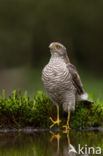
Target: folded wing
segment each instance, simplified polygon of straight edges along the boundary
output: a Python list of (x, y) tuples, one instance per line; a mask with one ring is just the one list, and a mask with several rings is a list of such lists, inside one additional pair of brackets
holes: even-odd
[(78, 73), (75, 66), (70, 63), (69, 64), (68, 62), (67, 67), (72, 77), (72, 82), (77, 91), (78, 94), (80, 95), (85, 93), (83, 87), (83, 86)]

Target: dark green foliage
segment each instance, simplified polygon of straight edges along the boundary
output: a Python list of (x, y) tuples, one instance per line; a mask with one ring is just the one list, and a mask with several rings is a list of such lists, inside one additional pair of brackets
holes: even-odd
[[(19, 91), (14, 90), (12, 94), (12, 95), (7, 98), (5, 96), (5, 91), (3, 91), (3, 93), (1, 97), (0, 98), (0, 126), (1, 128), (6, 127), (14, 128), (14, 127), (18, 128), (23, 127), (31, 127), (31, 126), (35, 128), (47, 128), (49, 127), (51, 123), (49, 119), (49, 118), (51, 115), (55, 121), (56, 119), (56, 108), (52, 103), (48, 97), (42, 91), (38, 91), (38, 93), (32, 97), (28, 97), (27, 92), (23, 93), (23, 94)], [(100, 102), (98, 99), (97, 101), (91, 104), (87, 104), (86, 102), (77, 103), (75, 112), (73, 112), (71, 113), (71, 117), (70, 124), (71, 128), (83, 128), (94, 127), (103, 126), (103, 102)], [(62, 121), (62, 122), (61, 126), (66, 123), (67, 113), (63, 111), (62, 106), (60, 108), (60, 117)], [(90, 100), (94, 101), (94, 97), (90, 95)]]

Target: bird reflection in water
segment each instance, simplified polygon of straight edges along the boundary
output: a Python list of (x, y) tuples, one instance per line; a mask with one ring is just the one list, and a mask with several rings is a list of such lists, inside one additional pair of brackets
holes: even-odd
[[(72, 152), (71, 150), (73, 147), (73, 145), (71, 145), (70, 140), (70, 134), (69, 136), (70, 131), (69, 131), (66, 133), (67, 137), (67, 143), (64, 148), (63, 151), (63, 156), (76, 156), (76, 153)], [(57, 133), (50, 131), (50, 132), (52, 135), (50, 139), (50, 142), (53, 142), (55, 138), (57, 141), (57, 153), (54, 155), (60, 155), (61, 156), (60, 147), (60, 142), (62, 142), (62, 137), (60, 133), (58, 131)], [(64, 136), (64, 133), (63, 134)]]
[(64, 148), (63, 152), (63, 156), (76, 156), (76, 153), (72, 152), (71, 149), (73, 148), (74, 149), (73, 145), (70, 143), (70, 139), (69, 132), (67, 134), (67, 139), (68, 143)]
[(50, 143), (51, 141), (52, 143), (55, 138), (57, 141), (57, 154), (59, 154), (60, 148), (60, 143), (61, 135), (58, 133), (55, 134), (54, 132), (50, 131), (50, 132), (52, 135), (50, 139)]

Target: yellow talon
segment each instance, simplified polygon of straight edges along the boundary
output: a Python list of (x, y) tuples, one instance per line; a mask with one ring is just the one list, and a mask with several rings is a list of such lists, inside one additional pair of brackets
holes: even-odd
[(50, 119), (52, 122), (53, 124), (49, 127), (51, 128), (55, 125), (57, 124), (58, 126), (60, 124), (61, 120), (59, 120), (59, 106), (57, 106), (57, 119), (58, 120), (54, 121), (51, 116)]
[(49, 127), (51, 128), (55, 125), (57, 124), (58, 126), (60, 124), (61, 120), (57, 119), (55, 122), (50, 116), (50, 120), (51, 120), (53, 124)]
[(70, 131), (71, 127), (70, 129), (69, 125), (63, 125), (63, 129), (64, 128), (66, 129), (62, 132), (66, 134)]
[(69, 126), (70, 117), (70, 113), (69, 111), (67, 121), (67, 125), (65, 125), (62, 127), (66, 129), (62, 132), (65, 133), (66, 133), (66, 135), (71, 128)]

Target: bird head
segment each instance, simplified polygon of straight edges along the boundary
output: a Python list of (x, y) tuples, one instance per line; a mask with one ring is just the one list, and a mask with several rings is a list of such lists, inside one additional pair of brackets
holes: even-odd
[(51, 54), (51, 55), (58, 56), (63, 56), (67, 55), (66, 48), (65, 46), (60, 43), (56, 42), (52, 42), (49, 46)]

